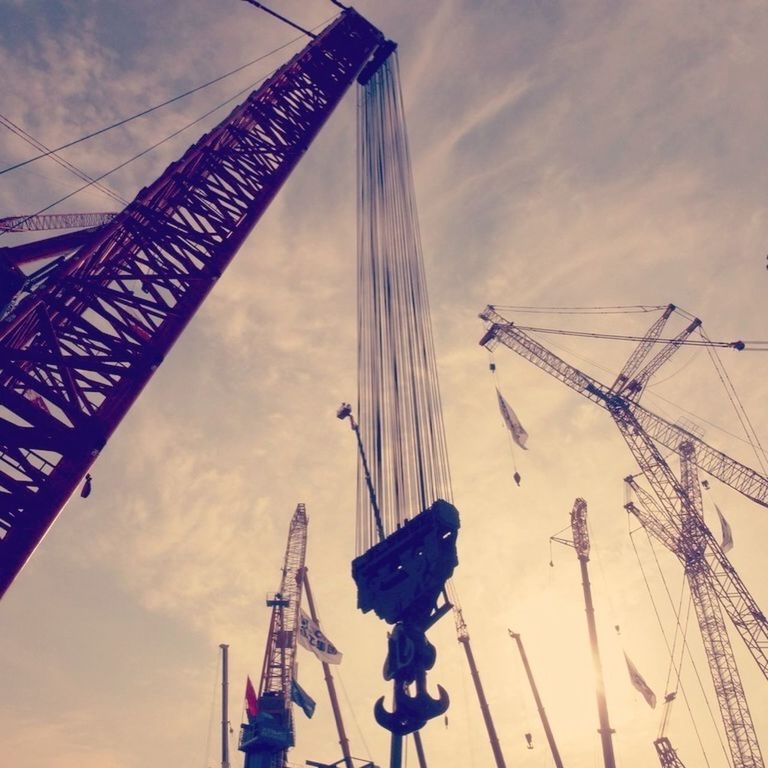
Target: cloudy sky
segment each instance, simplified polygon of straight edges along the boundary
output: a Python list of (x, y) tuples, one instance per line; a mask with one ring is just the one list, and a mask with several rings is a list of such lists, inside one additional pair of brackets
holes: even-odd
[[(565, 527), (575, 497), (587, 498), (593, 544), (592, 577), (617, 759), (621, 766), (651, 766), (660, 718), (628, 684), (621, 644), (661, 699), (670, 661), (632, 541), (669, 638), (675, 630), (664, 584), (678, 603), (682, 574), (674, 558), (627, 529), (622, 478), (636, 469), (608, 415), (504, 348), (495, 353), (499, 382), (530, 434), (530, 451), (513, 455), (498, 413), (478, 313), (487, 304), (551, 307), (676, 304), (701, 318), (711, 338), (765, 339), (768, 165), (765, 161), (768, 10), (757, 0), (649, 0), (639, 3), (598, 0), (446, 0), (440, 3), (362, 0), (357, 8), (398, 43), (455, 494), (462, 517), (456, 584), (508, 765), (538, 767), (552, 764), (508, 626), (522, 633), (565, 763), (572, 768), (599, 766), (601, 757), (578, 564), (572, 550), (556, 546), (550, 568), (549, 537)], [(349, 565), (354, 553), (355, 452), (352, 434), (333, 416), (340, 401), (355, 399), (355, 95), (350, 92), (95, 465), (93, 495), (70, 503), (0, 606), (0, 753), (17, 768), (128, 768), (218, 764), (217, 645), (230, 643), (233, 725), (237, 734), (245, 676), (259, 673), (268, 618), (263, 596), (278, 586), (288, 522), (297, 502), (305, 502), (310, 519), (308, 563), (323, 626), (345, 655), (338, 675), (353, 753), (386, 765), (387, 736), (372, 721), (372, 703), (384, 692), (385, 625), (357, 612)], [(2, 114), (50, 146), (62, 144), (279, 49), (241, 73), (159, 112), (69, 151), (64, 156), (95, 176), (138, 153), (265, 76), (304, 44), (292, 30), (238, 1), (0, 0), (0, 70), (3, 74)], [(756, 464), (705, 350), (685, 348), (661, 371), (644, 404), (667, 417), (697, 422), (708, 441), (750, 465)], [(462, 652), (448, 618), (432, 631), (439, 658), (430, 680), (444, 684), (453, 698), (448, 723), (432, 722), (423, 734), (430, 765), (489, 766), (492, 758)], [(682, 679), (690, 707), (679, 694), (667, 733), (688, 765), (729, 765), (695, 673), (716, 712), (693, 615)], [(768, 605), (763, 542), (768, 534), (767, 511), (714, 482), (705, 509), (711, 524), (713, 500), (726, 512), (737, 540), (731, 559), (760, 606)], [(81, 184), (50, 161), (0, 176), (0, 216), (36, 211)], [(340, 757), (318, 663), (301, 652), (299, 676), (319, 705), (312, 722), (299, 715), (294, 763)], [(766, 361), (761, 353), (724, 351), (721, 356), (759, 435), (768, 427)], [(129, 199), (224, 114), (218, 113), (107, 180), (113, 189)], [(546, 336), (560, 354), (598, 378), (612, 380), (631, 346)], [(758, 733), (768, 733), (768, 698), (764, 679), (736, 635), (733, 642)], [(584, 317), (533, 316), (537, 324), (640, 333), (655, 314)], [(273, 6), (310, 28), (327, 22), (338, 10), (327, 0), (273, 0)], [(59, 206), (62, 211), (114, 210), (112, 200), (92, 189)], [(3, 167), (32, 155), (31, 147), (3, 131), (0, 152)], [(514, 461), (523, 479), (513, 484)]]

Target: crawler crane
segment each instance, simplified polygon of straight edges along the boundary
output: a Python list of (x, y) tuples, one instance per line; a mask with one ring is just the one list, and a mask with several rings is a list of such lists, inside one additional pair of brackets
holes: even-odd
[[(562, 360), (489, 306), (480, 316), (490, 325), (480, 343), (490, 349), (500, 342), (609, 412), (656, 496), (643, 493), (644, 507), (643, 522), (647, 529), (683, 560), (689, 580), (734, 768), (763, 768), (764, 764), (757, 737), (720, 612), (724, 610), (743, 639), (763, 674), (768, 676), (768, 622), (703, 520), (695, 468), (701, 469), (760, 504), (768, 507), (768, 478), (715, 449), (684, 428), (668, 422), (640, 405), (638, 401), (651, 377), (701, 322), (696, 320), (646, 362), (654, 340), (658, 339), (666, 317), (654, 324), (611, 386), (605, 385)], [(681, 453), (682, 478), (678, 480), (660, 451), (660, 446)]]
[[(384, 40), (380, 32), (352, 9), (346, 9), (305, 47), (140, 193), (129, 205), (101, 227), (0, 250), (0, 591), (4, 594), (122, 420), (350, 86)], [(22, 271), (20, 265), (60, 253), (56, 259), (32, 271)]]

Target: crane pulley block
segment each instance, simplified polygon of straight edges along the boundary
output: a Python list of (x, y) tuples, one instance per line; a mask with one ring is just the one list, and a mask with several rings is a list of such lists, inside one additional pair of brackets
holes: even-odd
[(373, 610), (378, 617), (393, 625), (403, 620), (426, 628), (438, 618), (437, 600), (458, 563), (456, 540), (460, 525), (458, 510), (446, 500), (438, 499), (429, 507), (352, 562), (352, 574), (358, 589), (358, 608), (365, 613)]

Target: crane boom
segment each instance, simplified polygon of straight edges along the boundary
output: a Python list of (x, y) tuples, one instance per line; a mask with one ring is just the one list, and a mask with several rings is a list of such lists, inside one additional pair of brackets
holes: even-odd
[(294, 733), (291, 702), (295, 671), (295, 663), (306, 552), (308, 522), (305, 505), (300, 503), (295, 510), (290, 523), (279, 591), (266, 601), (272, 610), (258, 693), (258, 712), (249, 716), (248, 721), (242, 725), (239, 749), (246, 753), (245, 768), (284, 768), (287, 749), (294, 744)]
[(0, 318), (0, 554), (0, 597), (8, 588), (116, 428), (371, 55), (384, 38), (378, 30), (352, 9), (342, 14), (144, 190), (88, 243), (27, 279)]
[(611, 392), (620, 393), (633, 378), (635, 373), (646, 358), (655, 341), (660, 335), (669, 318), (675, 309), (674, 305), (670, 304), (648, 331), (643, 341), (637, 346), (628, 359), (611, 387)]
[(701, 469), (762, 506), (768, 506), (768, 478), (714, 448), (683, 428), (618, 395), (613, 395), (608, 387), (563, 360), (500, 315), (489, 305), (479, 317), (491, 324), (479, 343), (490, 348), (500, 342), (588, 399), (606, 409), (611, 411), (611, 403), (624, 406), (627, 411), (633, 414), (637, 422), (649, 436), (668, 449), (676, 451), (681, 442), (688, 441), (694, 444), (697, 466)]
[(117, 214), (113, 212), (95, 212), (93, 213), (37, 214), (0, 218), (0, 232), (19, 232), (42, 231), (61, 229), (69, 229), (90, 228), (102, 226), (111, 222)]
[[(627, 482), (637, 496), (639, 505), (629, 502), (626, 506), (649, 532), (664, 543), (683, 563), (717, 697), (728, 743), (737, 768), (761, 768), (763, 762), (756, 733), (722, 613), (722, 608), (727, 606), (721, 594), (722, 590), (721, 580), (711, 565), (711, 534), (703, 522), (700, 488), (690, 446), (686, 444), (680, 447), (681, 463), (681, 484), (690, 502), (682, 507), (682, 529), (673, 533), (668, 526), (660, 526), (665, 532), (659, 533), (659, 506), (648, 493), (632, 479), (627, 478)], [(763, 654), (761, 668), (765, 672), (765, 636), (763, 636)], [(740, 616), (731, 616), (735, 625), (739, 626)]]

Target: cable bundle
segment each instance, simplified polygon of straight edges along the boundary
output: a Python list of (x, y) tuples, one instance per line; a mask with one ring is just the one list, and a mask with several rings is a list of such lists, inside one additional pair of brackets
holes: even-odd
[[(422, 253), (396, 52), (392, 54), (358, 93), (358, 410), (361, 436), (369, 461), (373, 486), (377, 495), (385, 536), (439, 499), (451, 500), (450, 479)], [(357, 553), (362, 553), (378, 541), (371, 500), (361, 471), (358, 476)]]

